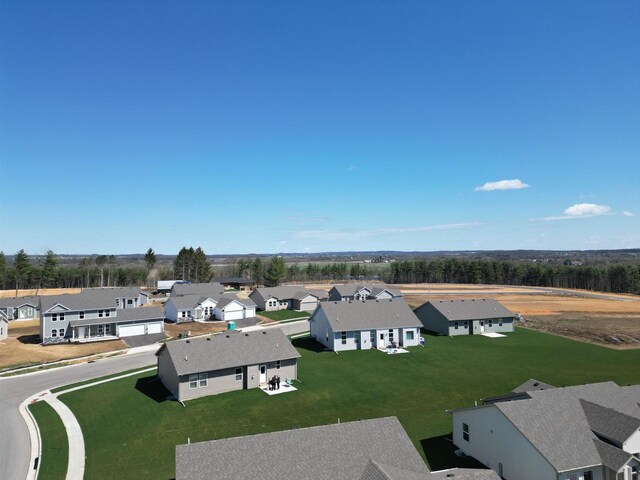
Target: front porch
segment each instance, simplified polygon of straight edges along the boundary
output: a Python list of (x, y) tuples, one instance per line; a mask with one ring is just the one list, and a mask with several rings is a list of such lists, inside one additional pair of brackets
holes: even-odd
[(71, 341), (80, 343), (98, 341), (119, 339), (116, 333), (116, 323), (104, 323), (106, 324), (87, 325), (71, 326)]

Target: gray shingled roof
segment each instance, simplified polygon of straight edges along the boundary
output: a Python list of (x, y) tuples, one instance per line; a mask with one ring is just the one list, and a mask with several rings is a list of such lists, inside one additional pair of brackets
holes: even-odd
[(36, 296), (25, 296), (23, 297), (10, 297), (0, 298), (0, 308), (17, 308), (26, 305), (32, 306), (37, 308), (39, 304), (40, 297)]
[(251, 299), (247, 298), (241, 298), (235, 295), (231, 294), (226, 294), (221, 296), (217, 304), (217, 307), (222, 309), (234, 301), (236, 301), (242, 305), (248, 307), (255, 307), (256, 305)]
[(264, 301), (270, 298), (276, 298), (280, 300), (295, 299), (299, 300), (308, 295), (315, 295), (311, 292), (306, 290), (303, 286), (280, 286), (278, 287), (264, 287), (258, 288), (251, 293), (251, 297), (256, 296)]
[(173, 284), (170, 294), (171, 296), (190, 295), (207, 295), (205, 296), (218, 295), (224, 293), (224, 288), (219, 282), (212, 282), (208, 283), (177, 283)]
[(404, 296), (400, 291), (389, 288), (387, 285), (381, 284), (365, 284), (351, 283), (349, 284), (335, 285), (333, 288), (342, 296), (352, 296), (358, 291), (364, 288), (368, 289), (373, 297), (385, 290), (389, 291), (392, 295), (397, 296)]
[(311, 321), (320, 312), (324, 312), (333, 331), (347, 331), (386, 328), (398, 328), (419, 327), (423, 325), (407, 304), (402, 299), (388, 300), (382, 300), (354, 301), (350, 302), (344, 301), (334, 301), (322, 302), (312, 316)]
[(243, 277), (217, 277), (213, 279), (213, 281), (221, 284), (228, 283), (249, 284), (247, 285), (255, 284), (256, 282), (247, 278)]
[(519, 386), (513, 389), (512, 392), (517, 394), (526, 392), (530, 391), (541, 390), (552, 388), (556, 388), (549, 384), (539, 381), (535, 379), (530, 379), (525, 382)]
[(464, 299), (460, 300), (429, 301), (415, 310), (418, 311), (429, 303), (450, 321), (457, 321), (481, 319), (491, 319), (498, 318), (515, 317), (515, 314), (493, 299)]
[(364, 471), (358, 480), (429, 480), (432, 478), (430, 473), (421, 473), (409, 471), (403, 468), (400, 468), (383, 464), (372, 459), (370, 459)]
[(270, 362), (295, 358), (301, 356), (279, 328), (244, 333), (239, 331), (229, 331), (215, 335), (179, 340), (170, 341), (161, 347), (158, 353), (163, 349), (167, 350), (179, 376), (198, 372), (213, 371), (222, 369)]
[[(596, 437), (592, 430), (580, 400), (586, 400), (636, 419), (640, 418), (640, 396), (637, 389), (624, 389), (611, 382), (533, 391), (526, 393), (532, 398), (493, 403), (559, 472), (582, 467), (601, 464), (600, 454), (592, 440)], [(594, 422), (594, 415), (603, 415), (608, 418), (609, 413), (595, 410), (588, 414)]]
[(187, 309), (191, 309), (196, 308), (199, 304), (203, 302), (209, 298), (217, 303), (221, 295), (206, 295), (194, 294), (192, 295), (185, 295), (170, 297), (166, 302), (172, 302), (178, 310)]
[(134, 293), (136, 288), (139, 292), (139, 287), (106, 287), (104, 288), (88, 288), (77, 294), (68, 294), (40, 296), (40, 306), (41, 312), (45, 312), (57, 304), (60, 304), (73, 311), (77, 311), (95, 309), (116, 308), (116, 298), (128, 298), (137, 297), (138, 293)]
[(594, 433), (618, 442), (622, 444), (637, 430), (640, 429), (640, 419), (617, 411), (611, 408), (596, 404), (580, 398), (581, 406), (591, 429)]
[(630, 460), (633, 456), (633, 455), (609, 444), (597, 438), (592, 440), (602, 460), (602, 464), (616, 472)]
[(95, 325), (111, 323), (117, 323), (141, 321), (164, 320), (164, 311), (162, 307), (140, 307), (136, 308), (133, 308), (117, 310), (117, 315), (108, 317), (77, 320), (73, 320), (69, 322), (69, 326), (74, 327), (78, 326)]
[(285, 479), (306, 480), (357, 480), (367, 467), (371, 458), (386, 465), (427, 475), (428, 469), (396, 417), (389, 417), (374, 420), (366, 420), (254, 435), (176, 446), (176, 480), (203, 480), (212, 478), (213, 471), (217, 480), (281, 480)]
[(452, 469), (446, 470), (431, 473), (429, 479), (432, 480), (500, 480), (499, 475), (494, 470), (486, 469), (477, 469), (456, 468)]

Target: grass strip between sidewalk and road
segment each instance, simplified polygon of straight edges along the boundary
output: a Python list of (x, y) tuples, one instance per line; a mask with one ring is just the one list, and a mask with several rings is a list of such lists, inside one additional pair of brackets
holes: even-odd
[(69, 454), (69, 448), (67, 434), (63, 422), (55, 410), (46, 401), (39, 401), (28, 406), (28, 407), (36, 422), (40, 431), (41, 441), (41, 450), (39, 476), (40, 479), (52, 480), (65, 480), (67, 470)]
[(282, 310), (278, 311), (264, 311), (258, 312), (258, 315), (275, 321), (287, 321), (300, 320), (305, 319), (310, 317), (310, 313), (302, 311)]

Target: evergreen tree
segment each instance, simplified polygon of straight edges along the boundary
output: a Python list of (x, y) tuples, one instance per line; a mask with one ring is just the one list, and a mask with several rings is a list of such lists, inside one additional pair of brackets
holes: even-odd
[(265, 270), (264, 275), (264, 282), (267, 287), (271, 287), (278, 286), (282, 280), (285, 276), (286, 272), (286, 267), (283, 257), (273, 257), (270, 261)]
[(57, 286), (58, 265), (58, 261), (56, 255), (52, 250), (48, 250), (46, 256), (44, 264), (42, 271), (42, 287), (49, 288)]
[(6, 288), (8, 269), (6, 259), (4, 252), (0, 251), (0, 289), (4, 289)]
[(16, 290), (24, 287), (28, 279), (29, 271), (31, 267), (30, 261), (28, 256), (22, 248), (16, 254), (14, 260), (15, 284)]
[(149, 272), (153, 269), (156, 263), (156, 255), (152, 248), (149, 248), (147, 252), (146, 253), (144, 258), (147, 269)]

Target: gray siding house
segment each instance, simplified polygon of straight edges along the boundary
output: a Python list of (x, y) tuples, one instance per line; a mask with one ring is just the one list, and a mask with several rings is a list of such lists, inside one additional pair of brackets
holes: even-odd
[(65, 342), (82, 342), (114, 339), (122, 337), (152, 333), (160, 333), (164, 331), (164, 313), (162, 307), (131, 308), (139, 302), (138, 294), (133, 291), (115, 288), (102, 288), (100, 289), (85, 289), (81, 293), (40, 297), (40, 336), (44, 345)]
[(279, 287), (264, 287), (258, 288), (252, 292), (249, 296), (257, 306), (258, 309), (265, 311), (272, 311), (289, 309), (299, 311), (314, 311), (321, 300), (322, 295), (315, 291), (308, 291), (302, 286), (281, 286)]
[(492, 470), (454, 469), (431, 473), (396, 417), (382, 418), (319, 426), (195, 443), (176, 446), (176, 480), (208, 480), (212, 478), (219, 480), (262, 480), (269, 479), (302, 480), (452, 480), (500, 480)]
[(392, 300), (368, 301), (363, 300), (350, 302), (334, 301), (322, 302), (310, 318), (310, 333), (312, 337), (331, 350), (336, 351), (377, 348), (381, 350), (393, 345), (403, 347), (420, 345), (420, 328), (422, 324), (403, 300)]
[(383, 300), (397, 298), (403, 298), (403, 295), (400, 291), (394, 290), (382, 284), (346, 284), (334, 286), (329, 292), (329, 300), (337, 301), (372, 300)]
[(35, 296), (24, 296), (26, 297), (0, 298), (0, 312), (4, 313), (8, 320), (31, 320), (37, 318), (38, 316), (39, 297)]
[(430, 301), (415, 309), (415, 313), (422, 323), (425, 329), (441, 335), (474, 335), (492, 332), (499, 333), (514, 331), (515, 314), (493, 299), (464, 299), (456, 300)]
[(621, 387), (612, 382), (607, 382), (559, 388), (530, 381), (509, 394), (484, 400), (481, 405), (451, 410), (453, 422), (453, 442), (458, 448), (496, 471), (502, 477), (509, 480), (636, 480), (640, 472), (640, 385)]
[(200, 322), (211, 320), (219, 320), (224, 321), (255, 317), (256, 313), (256, 305), (250, 298), (240, 298), (233, 294), (218, 295), (205, 296), (197, 295), (186, 295), (170, 297), (164, 304), (165, 316), (168, 321), (179, 323), (195, 321)]
[(158, 377), (168, 390), (180, 401), (236, 390), (255, 388), (265, 384), (275, 375), (280, 376), (283, 383), (287, 379), (297, 379), (297, 359), (301, 356), (279, 328), (246, 333), (235, 331), (229, 331), (215, 335), (166, 342), (157, 352)]

